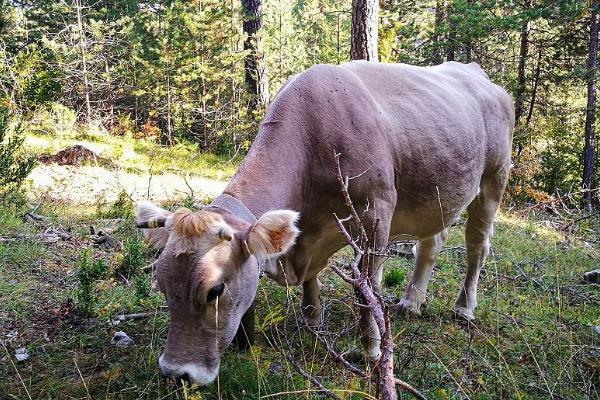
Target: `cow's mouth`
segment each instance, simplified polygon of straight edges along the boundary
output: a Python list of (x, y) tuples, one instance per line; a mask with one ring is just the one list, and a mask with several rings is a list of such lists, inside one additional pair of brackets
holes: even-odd
[(180, 383), (185, 382), (195, 383), (204, 386), (211, 384), (216, 378), (220, 369), (218, 365), (214, 368), (208, 368), (200, 364), (191, 363), (187, 363), (180, 365), (166, 360), (164, 355), (162, 355), (159, 360), (159, 365), (162, 373), (166, 377), (175, 379), (175, 381)]

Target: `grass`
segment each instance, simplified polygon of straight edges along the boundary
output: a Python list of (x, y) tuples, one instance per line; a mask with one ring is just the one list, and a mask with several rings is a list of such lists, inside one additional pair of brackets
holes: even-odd
[(33, 152), (39, 154), (53, 154), (59, 150), (75, 144), (80, 144), (95, 152), (102, 157), (108, 158), (115, 163), (115, 168), (134, 174), (147, 173), (150, 169), (155, 176), (167, 173), (186, 174), (219, 180), (225, 180), (230, 178), (236, 170), (239, 158), (232, 159), (208, 153), (201, 153), (196, 145), (188, 142), (182, 142), (170, 147), (164, 147), (153, 141), (136, 139), (126, 136), (119, 137), (101, 133), (83, 133), (58, 136), (28, 134), (25, 145)]
[[(153, 288), (147, 293), (148, 281), (137, 283), (115, 273), (131, 250), (121, 245), (139, 239), (126, 198), (116, 196), (116, 201), (100, 208), (49, 199), (40, 199), (36, 213), (49, 217), (42, 223), (22, 222), (22, 208), (0, 208), (0, 237), (19, 236), (18, 240), (0, 243), (0, 338), (7, 349), (0, 348), (0, 399), (194, 399), (321, 398), (287, 361), (286, 354), (291, 354), (302, 366), (340, 396), (352, 399), (374, 398), (376, 388), (354, 377), (334, 362), (300, 323), (301, 288), (281, 288), (263, 279), (257, 294), (258, 341), (249, 352), (241, 353), (232, 348), (223, 355), (218, 382), (206, 388), (177, 387), (162, 378), (157, 365), (167, 333), (168, 320), (163, 297)], [(465, 271), (465, 254), (462, 222), (451, 228), (449, 240), (436, 264), (422, 317), (393, 316), (396, 374), (434, 399), (546, 399), (550, 398), (583, 399), (600, 397), (600, 336), (591, 329), (600, 323), (600, 294), (597, 286), (581, 284), (582, 273), (598, 267), (600, 253), (595, 245), (586, 245), (574, 235), (552, 229), (540, 216), (504, 212), (498, 216), (492, 250), (480, 282), (476, 323), (466, 325), (453, 320), (452, 305)], [(357, 311), (351, 289), (327, 268), (321, 275), (326, 330), (337, 333), (336, 345), (356, 364), (365, 367), (355, 328)], [(151, 143), (137, 145), (128, 138), (92, 138), (91, 143), (107, 150), (116, 146), (106, 141), (116, 141), (137, 155), (128, 155), (127, 149), (119, 159), (120, 168), (136, 168), (151, 159), (153, 150), (171, 167), (184, 168), (195, 154), (191, 149), (167, 151)], [(94, 286), (96, 297), (92, 318), (77, 313), (74, 295), (82, 252), (88, 250), (91, 258), (105, 260), (111, 272)], [(414, 259), (399, 257), (386, 260), (387, 278), (384, 295), (391, 302), (400, 297), (412, 272)], [(208, 164), (190, 166), (192, 173), (224, 179), (230, 176), (235, 166), (223, 168), (222, 159), (196, 155)], [(62, 227), (73, 235), (70, 240), (44, 245), (34, 238), (49, 226)], [(109, 232), (118, 245), (108, 248), (95, 247), (89, 233), (91, 227)], [(110, 345), (111, 336), (120, 329), (134, 339), (134, 346), (122, 349)], [(106, 322), (116, 314), (146, 312), (147, 319), (125, 321), (114, 327)], [(155, 259), (156, 253), (142, 246), (136, 253), (136, 268)], [(31, 146), (59, 148), (68, 142), (49, 142), (42, 135), (29, 140)], [(17, 347), (27, 347), (31, 358), (18, 363), (12, 355)], [(345, 248), (335, 256), (341, 259), (348, 257)], [(182, 197), (178, 204), (191, 202)]]

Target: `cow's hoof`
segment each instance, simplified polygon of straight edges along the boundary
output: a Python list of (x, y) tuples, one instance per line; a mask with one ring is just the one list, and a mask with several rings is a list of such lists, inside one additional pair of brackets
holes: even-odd
[(312, 328), (317, 328), (321, 326), (323, 322), (323, 318), (322, 311), (313, 306), (303, 306), (302, 311), (305, 319), (308, 326)]
[(400, 300), (400, 301), (396, 306), (396, 310), (401, 314), (405, 315), (408, 314), (419, 316), (421, 315), (420, 308), (420, 303), (419, 305), (416, 301), (409, 299), (404, 298)]
[(464, 307), (457, 306), (456, 308), (455, 306), (454, 314), (455, 318), (469, 322), (471, 322), (475, 320), (474, 312)]
[(372, 365), (376, 364), (379, 360), (381, 356), (381, 351), (379, 347), (377, 347), (368, 351), (368, 355), (367, 353), (369, 363)]
[(317, 328), (321, 326), (323, 321), (321, 315), (319, 314), (315, 316), (306, 317), (306, 321), (308, 326), (312, 328)]

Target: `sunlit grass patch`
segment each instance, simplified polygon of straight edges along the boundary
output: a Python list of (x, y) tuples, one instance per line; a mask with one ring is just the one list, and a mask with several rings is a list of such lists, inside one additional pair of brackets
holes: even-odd
[(218, 180), (225, 180), (230, 178), (235, 171), (240, 160), (238, 157), (233, 159), (208, 153), (200, 152), (197, 145), (187, 142), (180, 142), (173, 146), (164, 146), (152, 141), (136, 139), (124, 136), (119, 137), (102, 134), (94, 135), (58, 137), (29, 134), (26, 139), (26, 144), (29, 149), (39, 154), (52, 154), (65, 147), (77, 144), (83, 145), (99, 155), (112, 161), (119, 168), (131, 173), (151, 173), (155, 175), (160, 175), (166, 173), (180, 173), (192, 176), (198, 176)]

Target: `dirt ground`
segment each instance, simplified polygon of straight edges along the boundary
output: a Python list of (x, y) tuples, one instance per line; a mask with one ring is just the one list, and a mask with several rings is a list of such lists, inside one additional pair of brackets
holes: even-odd
[(193, 190), (195, 198), (212, 197), (219, 194), (227, 186), (225, 182), (194, 176), (187, 178), (171, 173), (152, 175), (148, 173), (129, 173), (122, 170), (112, 170), (97, 166), (79, 166), (39, 165), (30, 175), (32, 186), (29, 194), (33, 199), (43, 197), (47, 199), (67, 201), (80, 204), (95, 204), (100, 200), (110, 203), (116, 200), (120, 192), (124, 190), (134, 201), (147, 200), (158, 202), (184, 197)]

